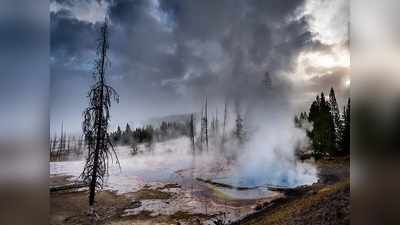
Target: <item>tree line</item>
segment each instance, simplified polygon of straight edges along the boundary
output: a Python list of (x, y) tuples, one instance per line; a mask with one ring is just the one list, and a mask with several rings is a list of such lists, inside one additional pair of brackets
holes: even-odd
[[(347, 103), (343, 108), (342, 112), (340, 112), (333, 87), (331, 90), (327, 99), (322, 91), (320, 95), (317, 95), (315, 99), (310, 106), (309, 113), (303, 112), (295, 116), (294, 121), (296, 127), (305, 129), (309, 138), (311, 139), (313, 150), (313, 154), (316, 159), (318, 159), (324, 156), (331, 156), (348, 155), (350, 151), (350, 98), (348, 98)], [(311, 129), (309, 125), (313, 125)]]
[(126, 125), (123, 131), (119, 125), (116, 131), (109, 133), (113, 144), (117, 145), (121, 145), (130, 146), (132, 149), (132, 153), (136, 154), (138, 151), (137, 144), (146, 144), (146, 148), (147, 146), (150, 151), (154, 142), (159, 142), (177, 138), (181, 136), (190, 136), (191, 130), (191, 126), (190, 121), (178, 122), (170, 122), (162, 121), (159, 127), (153, 127), (152, 125), (148, 125), (132, 129), (128, 123)]
[[(123, 130), (118, 124), (116, 131), (110, 133), (111, 140), (114, 145), (131, 146), (133, 155), (134, 154), (138, 153), (138, 144), (144, 144), (150, 152), (152, 149), (153, 143), (165, 141), (185, 136), (189, 137), (193, 151), (208, 151), (210, 146), (214, 149), (219, 149), (223, 150), (226, 142), (230, 139), (236, 140), (237, 144), (242, 145), (247, 139), (247, 132), (245, 131), (244, 120), (241, 114), (237, 111), (235, 118), (232, 118), (233, 121), (228, 121), (228, 106), (225, 102), (222, 122), (218, 118), (218, 112), (216, 109), (214, 113), (210, 113), (208, 109), (207, 98), (200, 113), (193, 113), (187, 116), (186, 120), (167, 122), (169, 121), (162, 121), (159, 126), (146, 125), (132, 129), (128, 122)], [(228, 131), (228, 122), (233, 122), (234, 126), (231, 132)]]

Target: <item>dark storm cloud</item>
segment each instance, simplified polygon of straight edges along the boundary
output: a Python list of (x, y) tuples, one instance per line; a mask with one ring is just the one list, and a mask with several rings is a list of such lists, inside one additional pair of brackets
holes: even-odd
[[(121, 95), (121, 104), (115, 107), (117, 111), (129, 111), (135, 101), (134, 109), (141, 112), (140, 117), (148, 116), (146, 109), (152, 104), (158, 104), (160, 109), (153, 113), (162, 115), (179, 111), (192, 111), (198, 108), (199, 102), (206, 95), (221, 99), (230, 96), (234, 98), (249, 99), (259, 95), (262, 90), (260, 86), (265, 78), (265, 74), (268, 70), (273, 84), (281, 85), (287, 79), (282, 73), (291, 73), (297, 56), (301, 51), (325, 47), (320, 43), (315, 41), (307, 23), (307, 17), (302, 15), (304, 0), (240, 1), (223, 0), (181, 1), (177, 0), (161, 1), (138, 1), (107, 1), (110, 23), (110, 58), (112, 65), (109, 74), (111, 83), (117, 87)], [(69, 10), (64, 9), (51, 13), (51, 55), (54, 59), (52, 71), (67, 76), (74, 71), (62, 67), (75, 65), (74, 69), (90, 72), (89, 62), (93, 59), (97, 25), (89, 21), (78, 20)], [(78, 4), (74, 0), (64, 1), (57, 0), (57, 4)], [(125, 104), (123, 99), (130, 99)], [(174, 107), (170, 107), (172, 100)]]
[[(140, 14), (143, 14), (150, 1), (142, 0), (138, 0), (134, 1), (117, 1), (109, 7), (109, 15), (112, 19), (114, 23), (115, 22), (123, 25), (124, 26), (130, 24), (136, 20)], [(127, 26), (124, 28), (128, 28)]]
[(1, 68), (0, 83), (0, 94), (1, 114), (0, 123), (4, 125), (0, 129), (0, 139), (16, 138), (20, 144), (27, 140), (32, 141), (42, 135), (46, 135), (41, 132), (46, 129), (47, 122), (47, 105), (49, 73), (48, 70), (48, 52), (49, 32), (47, 26), (49, 22), (46, 13), (45, 4), (25, 4), (21, 7), (22, 2), (16, 1), (2, 1), (1, 6), (2, 11), (0, 14), (0, 48), (2, 52), (0, 55)]
[(67, 61), (73, 57), (83, 57), (87, 51), (93, 51), (95, 47), (94, 35), (96, 31), (96, 29), (94, 25), (88, 22), (77, 20), (79, 19), (74, 18), (68, 10), (60, 10), (59, 12), (50, 12), (50, 22), (51, 40), (50, 38), (51, 56), (58, 60), (63, 61)]
[[(214, 41), (221, 45), (228, 57), (232, 57), (242, 51), (246, 54), (250, 54), (251, 58), (245, 60), (252, 60), (260, 62), (268, 55), (279, 45), (286, 46), (293, 44), (293, 38), (303, 34), (307, 28), (303, 21), (286, 22), (287, 18), (294, 15), (294, 10), (303, 5), (303, 1), (217, 1), (217, 5), (215, 1), (161, 1), (161, 8), (170, 14), (176, 21), (176, 33), (179, 42), (186, 42), (192, 40), (198, 40), (202, 42)], [(280, 36), (282, 43), (274, 43), (273, 36), (277, 39)], [(297, 33), (295, 37), (290, 33), (286, 33), (287, 31)]]

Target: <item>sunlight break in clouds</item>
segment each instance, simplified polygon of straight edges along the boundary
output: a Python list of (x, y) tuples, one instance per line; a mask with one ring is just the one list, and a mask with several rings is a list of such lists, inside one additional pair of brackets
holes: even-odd
[(106, 1), (77, 1), (73, 4), (62, 4), (57, 1), (51, 1), (50, 4), (50, 12), (57, 12), (61, 10), (68, 10), (72, 15), (74, 17), (79, 20), (88, 22), (93, 23), (104, 21), (105, 16), (106, 17), (108, 6), (108, 2)]

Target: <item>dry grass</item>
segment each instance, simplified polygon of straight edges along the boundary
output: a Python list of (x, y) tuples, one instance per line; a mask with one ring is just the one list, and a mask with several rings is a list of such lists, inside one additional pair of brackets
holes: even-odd
[(171, 198), (171, 194), (167, 192), (159, 191), (161, 190), (155, 189), (144, 188), (136, 192), (131, 193), (133, 198), (137, 200), (146, 200), (163, 199), (169, 199)]
[[(92, 224), (87, 214), (89, 210), (88, 199), (88, 195), (87, 190), (83, 192), (59, 193), (51, 193), (50, 200), (50, 224)], [(100, 220), (107, 220), (120, 214), (126, 206), (128, 206), (130, 202), (127, 198), (121, 195), (116, 195), (115, 193), (108, 191), (102, 191), (96, 193), (96, 212), (100, 219)]]
[(323, 188), (314, 194), (311, 194), (299, 199), (296, 199), (280, 206), (275, 208), (267, 213), (245, 222), (242, 224), (249, 225), (265, 225), (290, 224), (287, 222), (295, 216), (299, 215), (305, 210), (310, 208), (314, 205), (322, 201), (330, 194), (336, 192), (345, 188), (349, 186), (349, 181), (344, 181), (346, 182), (341, 182), (334, 185), (331, 185)]

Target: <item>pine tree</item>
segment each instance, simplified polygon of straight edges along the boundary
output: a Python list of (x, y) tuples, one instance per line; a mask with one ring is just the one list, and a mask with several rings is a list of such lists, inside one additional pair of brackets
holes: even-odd
[(294, 117), (294, 121), (295, 127), (300, 128), (301, 128), (301, 123), (300, 119), (296, 114)]
[(308, 116), (308, 120), (313, 124), (313, 128), (311, 132), (307, 132), (312, 142), (313, 147), (314, 151), (314, 155), (316, 159), (320, 158), (322, 155), (322, 150), (321, 152), (322, 146), (320, 127), (320, 116), (321, 112), (320, 107), (320, 99), (318, 94), (316, 98), (313, 102), (310, 107), (309, 113)]
[(342, 121), (339, 109), (334, 90), (335, 89), (331, 88), (329, 96), (330, 110), (331, 115), (333, 118), (334, 125), (335, 131), (335, 141), (336, 149), (338, 149), (340, 144), (340, 140), (341, 136), (340, 137), (340, 132), (342, 129)]
[(330, 103), (325, 100), (325, 96), (321, 92), (321, 103), (322, 109), (323, 115), (322, 113), (323, 118), (322, 122), (325, 128), (321, 131), (324, 131), (324, 136), (326, 137), (325, 142), (324, 150), (331, 155), (332, 155), (336, 152), (335, 135), (335, 131), (334, 120), (330, 112)]
[(328, 153), (331, 155), (335, 153), (336, 146), (335, 143), (335, 130), (333, 118), (330, 112), (330, 104), (326, 101), (323, 93), (321, 93), (321, 97), (317, 96), (316, 100), (312, 104), (310, 108), (309, 121), (313, 123), (313, 130), (309, 134), (313, 144), (314, 152), (315, 157), (318, 158)]
[(125, 129), (125, 130), (122, 135), (122, 141), (124, 145), (126, 145), (131, 144), (132, 138), (132, 131), (129, 124), (127, 122)]
[(83, 120), (82, 125), (84, 137), (88, 152), (84, 169), (81, 175), (83, 181), (89, 185), (89, 202), (91, 214), (93, 210), (96, 188), (102, 188), (106, 174), (108, 171), (108, 161), (114, 152), (114, 154), (119, 165), (118, 159), (114, 150), (111, 140), (107, 131), (110, 118), (109, 110), (111, 105), (112, 98), (118, 102), (119, 97), (116, 91), (110, 86), (106, 84), (105, 77), (106, 67), (108, 63), (107, 51), (109, 47), (108, 36), (108, 26), (106, 19), (100, 30), (100, 37), (98, 41), (97, 55), (98, 57), (95, 61), (95, 70), (93, 74), (95, 81), (88, 93), (89, 105), (85, 110), (83, 114)]
[(116, 141), (119, 142), (120, 141), (122, 136), (122, 132), (120, 126), (118, 125), (116, 133)]
[(125, 131), (124, 131), (126, 135), (131, 135), (132, 131), (129, 124), (127, 122), (126, 126)]
[(347, 102), (347, 107), (345, 106), (343, 110), (342, 119), (344, 121), (341, 133), (340, 149), (344, 152), (342, 153), (349, 154), (350, 152), (350, 132), (351, 116), (350, 97)]
[(300, 121), (305, 122), (307, 120), (308, 116), (306, 112), (302, 112), (300, 115), (300, 119), (299, 117)]

